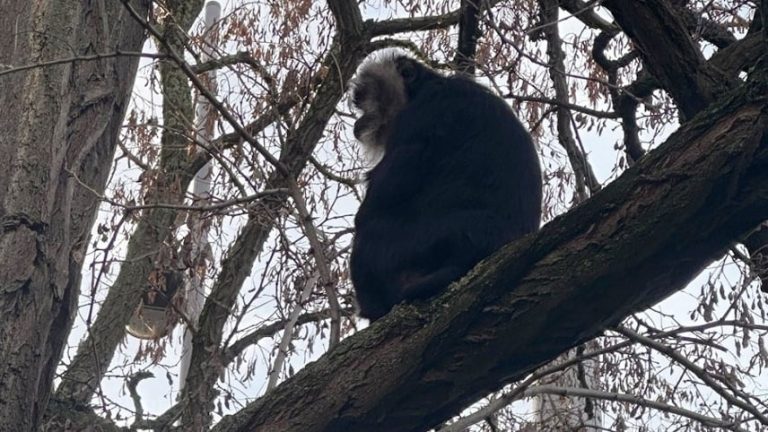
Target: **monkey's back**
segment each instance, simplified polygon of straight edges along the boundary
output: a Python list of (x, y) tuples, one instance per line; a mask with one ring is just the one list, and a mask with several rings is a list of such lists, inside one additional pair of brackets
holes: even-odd
[(463, 275), (481, 260), (505, 244), (537, 229), (540, 223), (542, 192), (542, 180), (536, 149), (528, 133), (504, 100), (469, 79), (431, 74), (425, 79), (410, 83), (408, 102), (389, 124), (383, 159), (368, 173), (368, 190), (355, 219), (356, 230), (350, 269), (362, 316), (375, 320), (402, 300), (430, 297)]
[(542, 187), (541, 171), (536, 148), (529, 134), (505, 101), (471, 80), (461, 77), (451, 77), (434, 82), (422, 89), (396, 118), (387, 147), (417, 146), (422, 149), (419, 171), (412, 174), (420, 192), (412, 194), (410, 203), (415, 213), (424, 217), (439, 217), (444, 213), (463, 209), (488, 210), (510, 222), (507, 240), (511, 236), (516, 238), (538, 229), (541, 215)]

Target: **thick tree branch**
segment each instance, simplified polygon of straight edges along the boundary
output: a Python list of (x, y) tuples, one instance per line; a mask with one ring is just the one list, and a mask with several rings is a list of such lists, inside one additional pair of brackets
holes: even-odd
[(452, 26), (459, 22), (460, 10), (456, 10), (442, 15), (422, 17), (406, 18), (391, 19), (384, 21), (366, 21), (371, 36), (381, 36), (390, 35), (407, 32), (423, 31), (444, 28)]
[[(643, 5), (636, 2), (605, 2), (607, 6), (628, 34), (640, 47), (649, 69), (676, 101), (684, 117), (690, 117), (705, 107), (725, 85), (733, 85), (738, 73), (754, 64), (755, 60), (768, 55), (763, 32), (751, 32), (742, 40), (733, 42), (715, 28), (710, 27), (710, 37), (714, 37), (711, 32), (717, 32), (720, 36), (718, 45), (727, 47), (715, 53), (708, 62), (702, 62), (700, 53), (680, 27), (675, 25), (675, 18), (681, 15), (683, 20), (692, 18), (684, 13), (676, 16), (670, 12), (664, 0), (655, 0)], [(635, 147), (632, 137), (632, 125), (629, 113), (634, 111), (636, 101), (633, 96), (626, 95), (614, 100), (615, 108), (623, 114), (625, 133), (625, 143), (629, 146)], [(750, 237), (745, 240), (751, 253), (764, 246)], [(668, 28), (669, 33), (665, 34), (662, 28), (656, 29), (654, 25)], [(761, 274), (761, 283), (765, 276)]]
[[(91, 408), (79, 405), (75, 406), (69, 403), (52, 398), (48, 404), (43, 423), (45, 425), (42, 431), (89, 431), (112, 432), (130, 432), (131, 429), (117, 426), (113, 422), (98, 415)], [(9, 428), (8, 431), (14, 431), (19, 430)]]
[(329, 0), (328, 3), (337, 24), (339, 33), (343, 35), (348, 35), (359, 36), (363, 29), (363, 24), (360, 10), (356, 2), (351, 0)]
[[(761, 33), (757, 32), (749, 35), (742, 39), (717, 52), (709, 59), (708, 63), (713, 67), (722, 71), (728, 76), (735, 77), (739, 72), (747, 69), (753, 65), (755, 58), (759, 58), (766, 50), (762, 40)], [(622, 89), (622, 98), (642, 99), (651, 95), (653, 91), (658, 89), (662, 86), (657, 79), (648, 73), (644, 73), (636, 81)]]
[(594, 6), (597, 2), (594, 1), (586, 2), (582, 0), (560, 0), (560, 7), (571, 14), (589, 27), (605, 31), (613, 31), (617, 30), (616, 26), (611, 22), (605, 20), (594, 11)]
[(637, 45), (650, 72), (674, 98), (684, 118), (690, 118), (713, 101), (715, 97), (731, 84), (728, 77), (706, 63), (701, 53), (689, 34), (680, 17), (674, 13), (672, 6), (665, 0), (649, 0), (641, 2), (609, 0), (604, 2), (604, 6), (610, 10), (619, 24), (626, 33)]
[(463, 72), (469, 74), (474, 74), (475, 66), (475, 57), (477, 46), (477, 41), (481, 34), (479, 27), (479, 17), (482, 10), (481, 6), (484, 0), (462, 0), (460, 9), (459, 30), (458, 40), (456, 53), (453, 61), (457, 71)]
[(501, 249), (439, 298), (427, 304), (401, 306), (369, 328), (344, 340), (337, 348), (237, 414), (224, 418), (215, 430), (309, 432), (349, 430), (418, 432), (445, 420), (480, 397), (522, 377), (564, 351), (595, 336), (633, 312), (643, 310), (681, 288), (714, 259), (720, 256), (732, 241), (768, 217), (768, 92), (765, 85), (747, 84), (683, 126), (662, 145), (585, 203), (547, 225), (540, 232)]
[(765, 44), (760, 33), (756, 33), (748, 35), (744, 38), (715, 53), (708, 62), (712, 67), (721, 71), (727, 76), (732, 78), (737, 76), (739, 72), (747, 69), (754, 65), (755, 60), (768, 52), (768, 48)]
[[(653, 91), (659, 88), (660, 84), (654, 77), (647, 73), (641, 73), (638, 79), (631, 84), (621, 89), (613, 87), (609, 87), (614, 108), (622, 119), (621, 123), (624, 135), (624, 142), (629, 161), (633, 162), (645, 154), (639, 140), (635, 115), (637, 106), (641, 100), (651, 95)], [(725, 48), (716, 52), (708, 61), (712, 67), (723, 72), (726, 76), (736, 77), (739, 72), (751, 66), (754, 58), (759, 57), (764, 47), (761, 42), (760, 34), (756, 33), (730, 44)], [(635, 56), (631, 53), (622, 57), (623, 61), (611, 61), (605, 56), (604, 51), (611, 39), (618, 34), (618, 29), (603, 32), (596, 37), (592, 52), (595, 62), (606, 71), (609, 83), (614, 84), (618, 82), (618, 69), (626, 65), (626, 60)]]

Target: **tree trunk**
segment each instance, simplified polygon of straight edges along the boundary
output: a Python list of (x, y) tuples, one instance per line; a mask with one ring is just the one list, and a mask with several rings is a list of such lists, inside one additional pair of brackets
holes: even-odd
[[(120, 2), (102, 1), (11, 0), (3, 2), (0, 17), (0, 64), (12, 69), (0, 69), (0, 216), (2, 223), (0, 239), (0, 387), (0, 431), (35, 431), (47, 404), (54, 373), (70, 328), (79, 292), (80, 275), (89, 235), (110, 168), (118, 134), (130, 96), (138, 63), (137, 56), (114, 56), (95, 59), (96, 54), (114, 54), (115, 50), (139, 52), (144, 42), (144, 30), (128, 17)], [(149, 0), (134, 0), (134, 7), (145, 15), (148, 11)], [(12, 70), (27, 65), (40, 65), (30, 69)], [(74, 60), (79, 56), (91, 57), (81, 60)]]

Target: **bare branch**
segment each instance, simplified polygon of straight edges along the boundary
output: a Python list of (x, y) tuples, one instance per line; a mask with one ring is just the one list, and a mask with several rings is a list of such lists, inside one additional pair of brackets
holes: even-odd
[[(750, 398), (727, 381), (717, 381), (708, 373), (684, 356), (668, 346), (652, 339), (635, 332), (625, 327), (620, 327), (615, 330), (630, 339), (636, 341), (661, 353), (678, 363), (690, 371), (700, 379), (711, 389), (719, 395), (729, 403), (740, 408), (749, 413), (763, 425), (768, 426), (768, 417), (762, 414), (758, 408), (746, 402)], [(724, 386), (738, 397), (736, 397), (725, 390)]]
[(554, 106), (555, 107), (561, 107), (573, 111), (599, 118), (614, 119), (619, 117), (619, 113), (608, 111), (602, 111), (584, 107), (570, 102), (551, 98), (530, 96), (510, 94), (506, 94), (502, 97), (522, 102), (531, 102), (542, 103)]
[[(216, 393), (213, 388), (222, 366), (221, 355), (222, 332), (243, 282), (249, 274), (255, 260), (274, 225), (276, 217), (287, 202), (283, 197), (264, 201), (262, 206), (252, 209), (246, 224), (222, 261), (218, 278), (214, 283), (199, 320), (199, 330), (193, 341), (194, 347), (188, 379), (182, 397), (186, 402), (183, 418), (185, 427), (196, 428), (205, 427), (211, 421), (210, 412)], [(367, 44), (359, 39), (336, 38), (321, 66), (330, 72), (325, 76), (298, 126), (289, 132), (280, 160), (287, 170), (286, 174), (274, 171), (266, 181), (266, 187), (271, 189), (288, 187), (304, 169), (315, 146), (322, 135), (327, 122), (335, 112), (335, 108), (346, 88), (345, 83), (349, 80), (368, 49)]]
[(159, 54), (138, 52), (122, 51), (117, 50), (114, 52), (75, 56), (20, 66), (5, 66), (0, 63), (0, 76), (12, 74), (38, 68), (43, 68), (62, 64), (71, 63), (93, 61), (97, 61), (117, 57), (139, 57), (159, 59), (167, 58), (164, 54)]
[[(569, 98), (568, 84), (564, 73), (560, 72), (565, 70), (565, 54), (562, 48), (562, 44), (557, 23), (558, 11), (558, 0), (540, 0), (541, 22), (548, 25), (542, 26), (543, 37), (547, 43), (547, 52), (549, 59), (549, 72), (555, 91), (556, 99), (563, 104), (568, 104)], [(571, 126), (571, 117), (572, 113), (561, 105), (556, 112), (557, 118), (557, 136), (561, 146), (565, 149), (575, 175), (576, 193), (579, 202), (584, 201), (590, 195), (600, 189), (600, 185), (595, 176), (585, 154), (576, 143)]]
[(482, 408), (441, 429), (440, 432), (463, 432), (469, 427), (481, 421), (515, 401), (525, 397), (532, 397), (545, 394), (566, 397), (577, 397), (610, 401), (624, 402), (653, 409), (691, 419), (706, 426), (741, 432), (747, 431), (739, 427), (739, 422), (726, 422), (716, 418), (706, 416), (690, 410), (632, 395), (573, 387), (564, 387), (553, 385), (540, 385), (529, 388), (520, 394), (514, 394), (514, 397), (503, 395)]
[[(245, 349), (257, 343), (262, 339), (272, 337), (280, 331), (284, 329), (289, 322), (288, 318), (261, 327), (231, 344), (227, 350), (224, 357), (226, 362), (230, 362)], [(319, 312), (310, 312), (298, 315), (293, 326), (300, 326), (308, 323), (317, 322), (330, 318), (330, 310), (317, 311)], [(340, 309), (341, 316), (348, 317), (354, 315), (354, 310), (350, 309)]]
[(320, 283), (327, 295), (330, 308), (330, 319), (331, 329), (329, 343), (329, 350), (333, 349), (339, 342), (341, 338), (341, 332), (340, 307), (334, 279), (332, 278), (330, 265), (326, 256), (326, 250), (328, 249), (321, 239), (319, 233), (312, 220), (312, 217), (307, 208), (302, 192), (296, 183), (292, 181), (291, 188), (293, 201), (298, 214), (300, 224), (310, 244), (315, 263), (316, 269), (320, 276)]
[(152, 36), (156, 38), (165, 49), (167, 54), (176, 64), (179, 70), (183, 72), (201, 94), (219, 113), (239, 135), (253, 147), (264, 158), (284, 175), (288, 173), (287, 168), (270, 152), (259, 143), (240, 123), (234, 116), (212, 92), (207, 87), (197, 75), (195, 71), (187, 63), (170, 43), (164, 35), (151, 24), (137, 13), (130, 4), (128, 0), (120, 0), (133, 18), (143, 26)]
[(223, 67), (230, 66), (237, 64), (245, 64), (251, 66), (266, 82), (273, 82), (274, 78), (270, 75), (264, 66), (258, 62), (247, 52), (239, 52), (235, 54), (211, 59), (207, 61), (190, 66), (191, 70), (196, 74), (200, 74), (219, 69)]
[[(614, 107), (619, 113), (622, 119), (621, 126), (623, 131), (625, 151), (630, 165), (641, 157), (645, 152), (640, 142), (636, 116), (636, 110), (639, 103), (638, 99), (620, 92), (618, 88), (618, 73), (620, 68), (626, 65), (629, 61), (612, 61), (608, 59), (604, 52), (611, 40), (618, 34), (618, 30), (614, 31), (602, 31), (595, 39), (592, 51), (592, 56), (595, 62), (604, 70), (608, 77), (608, 81), (612, 84), (608, 89)], [(632, 51), (631, 55), (626, 55), (624, 59), (635, 58), (638, 51)]]
[(135, 414), (136, 421), (141, 422), (143, 419), (144, 413), (139, 393), (138, 395), (137, 387), (140, 382), (145, 379), (154, 377), (154, 374), (148, 371), (141, 371), (131, 376), (127, 384), (127, 388), (134, 404)]
[[(277, 353), (268, 373), (267, 392), (271, 391), (277, 384), (284, 362), (288, 355), (288, 348), (293, 338), (293, 330), (300, 314), (313, 289), (320, 278), (318, 272), (313, 275), (305, 279), (298, 301), (294, 306), (285, 325), (282, 336), (277, 348)], [(331, 341), (332, 345), (335, 342)]]
[(384, 21), (367, 21), (368, 30), (372, 36), (378, 36), (391, 35), (408, 32), (414, 32), (438, 29), (450, 27), (458, 23), (461, 11), (457, 10), (441, 15), (424, 17), (404, 18), (392, 19)]

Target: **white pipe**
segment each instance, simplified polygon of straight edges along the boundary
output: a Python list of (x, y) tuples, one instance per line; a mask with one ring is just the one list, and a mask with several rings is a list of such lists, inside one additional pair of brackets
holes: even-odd
[[(196, 325), (204, 303), (204, 294), (203, 277), (194, 269), (192, 277), (188, 280), (185, 304), (185, 312), (192, 323)], [(205, 98), (199, 97), (196, 103), (196, 119), (195, 126), (198, 140), (206, 144), (211, 141), (213, 133), (213, 113), (210, 105)], [(210, 60), (213, 55), (213, 45), (216, 40), (212, 29), (221, 16), (221, 5), (216, 1), (209, 1), (205, 6), (205, 16), (204, 21), (206, 30), (202, 55), (202, 61)], [(192, 189), (196, 205), (202, 205), (208, 201), (211, 184), (212, 167), (210, 161), (195, 174)], [(208, 227), (195, 217), (190, 217), (190, 231), (193, 243), (192, 253), (195, 257), (194, 261), (208, 250)], [(179, 393), (183, 391), (189, 370), (192, 353), (192, 332), (185, 328), (180, 366)], [(210, 86), (208, 90), (215, 94), (217, 89), (216, 80), (216, 70), (207, 72), (207, 81)]]

